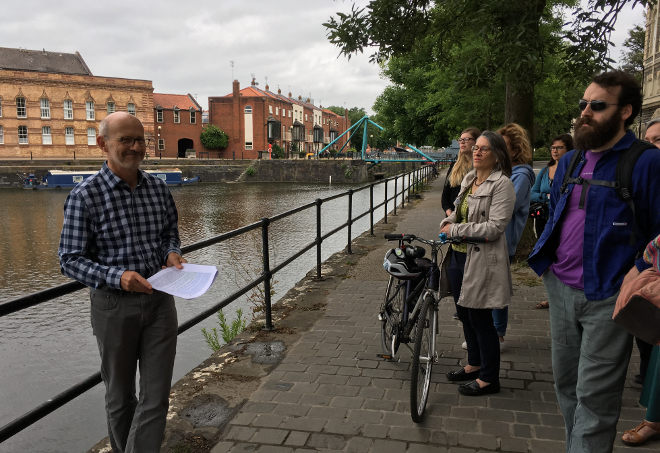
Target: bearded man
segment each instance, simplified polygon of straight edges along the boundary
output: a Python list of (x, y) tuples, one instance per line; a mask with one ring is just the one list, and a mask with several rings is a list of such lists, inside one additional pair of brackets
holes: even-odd
[[(566, 452), (599, 453), (612, 451), (620, 410), (622, 394), (632, 346), (631, 336), (611, 320), (617, 296), (624, 279), (633, 278), (648, 266), (640, 257), (645, 245), (660, 233), (660, 150), (654, 148), (645, 150), (634, 166), (631, 190), (636, 213), (620, 198), (616, 189), (602, 183), (616, 181), (616, 164), (637, 140), (628, 128), (641, 109), (642, 98), (640, 86), (630, 75), (620, 71), (611, 71), (595, 76), (578, 104), (582, 113), (575, 125), (574, 139), (576, 148), (560, 160), (551, 191), (548, 222), (528, 260), (531, 267), (543, 278), (549, 301), (552, 348), (552, 363), (556, 394), (566, 427)], [(574, 153), (580, 153), (568, 184), (562, 184)]]

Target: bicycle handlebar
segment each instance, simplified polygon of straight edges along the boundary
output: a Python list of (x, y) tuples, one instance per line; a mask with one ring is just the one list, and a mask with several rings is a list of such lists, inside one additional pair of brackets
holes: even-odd
[(446, 243), (453, 243), (457, 244), (464, 243), (473, 243), (471, 244), (480, 243), (485, 243), (492, 242), (486, 237), (481, 237), (459, 236), (449, 237), (444, 233), (440, 233), (439, 236), (441, 242)]
[(406, 242), (410, 243), (413, 241), (418, 241), (427, 244), (433, 244), (437, 243), (442, 244), (450, 243), (453, 244), (468, 243), (475, 244), (492, 242), (486, 237), (457, 236), (449, 237), (444, 233), (439, 233), (439, 241), (427, 240), (412, 234), (396, 233), (389, 233), (384, 235), (384, 238), (389, 241), (396, 240), (402, 242)]

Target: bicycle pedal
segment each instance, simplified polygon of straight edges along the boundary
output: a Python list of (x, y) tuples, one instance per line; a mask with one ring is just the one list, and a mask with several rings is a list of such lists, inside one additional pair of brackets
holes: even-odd
[(391, 355), (387, 354), (377, 354), (377, 357), (387, 360), (393, 360), (393, 357)]

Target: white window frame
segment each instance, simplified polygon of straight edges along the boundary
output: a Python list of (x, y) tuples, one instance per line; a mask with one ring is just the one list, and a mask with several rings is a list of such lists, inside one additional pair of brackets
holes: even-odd
[(95, 120), (95, 110), (94, 101), (86, 101), (85, 105), (86, 111), (86, 120), (90, 121)]
[(0, 125), (0, 144), (4, 144), (4, 130), (2, 125)]
[(114, 101), (108, 101), (106, 104), (106, 108), (107, 114), (111, 114), (115, 112), (116, 110), (116, 105)]
[(163, 123), (163, 109), (157, 109), (156, 114), (156, 121), (159, 123)]
[(51, 127), (49, 126), (42, 126), (42, 144), (45, 145), (52, 145), (52, 138)]
[(159, 138), (158, 141), (158, 147), (159, 151), (161, 151), (165, 150), (165, 142), (163, 138)]
[(247, 114), (252, 114), (252, 107), (250, 105), (246, 105), (244, 109), (244, 113)]
[(2, 97), (0, 97), (0, 119), (2, 116)]
[(288, 112), (288, 117), (291, 118), (292, 116), (292, 112), (290, 109)]
[(192, 110), (190, 112), (190, 124), (196, 124), (196, 111)]
[(89, 146), (96, 145), (96, 129), (93, 127), (88, 127), (87, 130), (87, 143)]
[[(23, 125), (19, 125), (18, 128), (18, 141), (19, 145), (29, 144), (29, 139), (28, 130), (27, 126)], [(21, 131), (24, 131), (24, 134), (21, 134)]]
[(50, 119), (51, 116), (50, 111), (50, 104), (49, 99), (45, 98), (40, 98), (40, 115), (41, 119)]
[(245, 150), (252, 150), (253, 148), (253, 142), (245, 142)]
[(136, 107), (134, 103), (128, 103), (127, 106), (127, 112), (130, 114), (135, 116), (136, 114)]
[(275, 110), (275, 115), (278, 116), (279, 114), (279, 107), (276, 107)]
[(176, 107), (173, 111), (173, 121), (175, 124), (179, 124), (180, 122), (180, 110), (177, 108)]
[(271, 114), (273, 114), (273, 110), (272, 105), (269, 105), (269, 114), (273, 115)]
[(75, 132), (73, 127), (65, 127), (65, 145), (75, 145)]
[(17, 118), (27, 118), (27, 110), (26, 103), (27, 105), (26, 98), (24, 97), (19, 97), (21, 96), (17, 97), (16, 98), (16, 104)]
[(69, 99), (65, 99), (63, 102), (63, 109), (64, 119), (67, 120), (73, 120), (73, 101)]

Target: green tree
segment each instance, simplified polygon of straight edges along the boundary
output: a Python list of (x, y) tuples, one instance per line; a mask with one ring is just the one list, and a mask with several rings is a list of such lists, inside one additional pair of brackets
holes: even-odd
[(210, 149), (224, 149), (228, 146), (229, 138), (227, 134), (216, 126), (211, 124), (203, 128), (200, 135), (200, 139), (205, 148)]
[[(357, 123), (360, 119), (366, 115), (366, 109), (359, 107), (351, 107), (348, 111), (348, 118), (351, 126)], [(363, 126), (361, 125), (357, 128), (352, 130), (350, 134), (351, 134), (352, 138), (350, 145), (351, 146), (361, 149), (362, 145), (363, 135)], [(337, 106), (330, 106), (328, 109), (339, 115), (344, 116), (344, 108)], [(338, 131), (339, 135), (345, 131)]]
[[(375, 48), (370, 60), (382, 63), (394, 57), (413, 54), (429, 46), (428, 54), (435, 63), (461, 65), (454, 59), (463, 53), (462, 46), (478, 37), (479, 46), (489, 50), (484, 59), (465, 61), (472, 67), (465, 67), (467, 77), (490, 73), (492, 83), (503, 87), (504, 122), (516, 121), (534, 133), (535, 89), (543, 79), (545, 62), (548, 56), (562, 54), (567, 60), (565, 64), (568, 73), (578, 80), (583, 80), (598, 69), (608, 67), (612, 62), (607, 53), (611, 44), (609, 37), (622, 6), (626, 4), (648, 4), (654, 0), (590, 0), (579, 2), (575, 0), (511, 0), (504, 2), (492, 0), (373, 0), (364, 9), (353, 6), (349, 13), (339, 13), (324, 24), (328, 31), (328, 40), (340, 48), (340, 52), (348, 57), (369, 48)], [(563, 14), (570, 14), (572, 18), (562, 29)], [(556, 28), (558, 23), (561, 29), (554, 35), (547, 30)], [(489, 61), (497, 62), (494, 66), (488, 65)]]
[(629, 31), (629, 37), (624, 41), (623, 46), (628, 50), (624, 51), (622, 64), (620, 68), (625, 71), (632, 73), (641, 81), (644, 67), (644, 57), (645, 31), (641, 26), (637, 25)]

